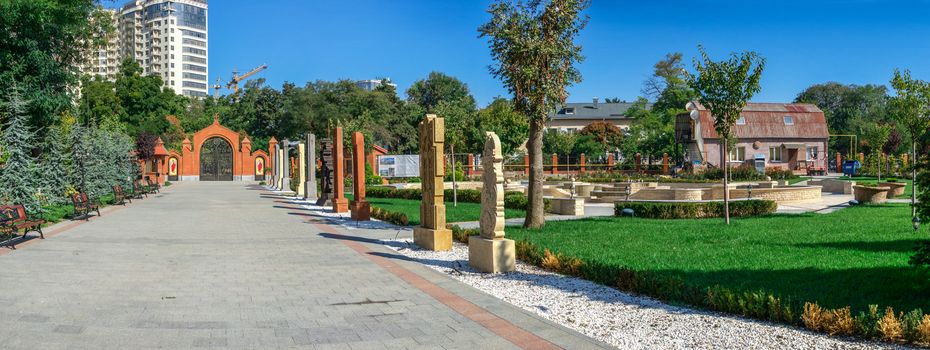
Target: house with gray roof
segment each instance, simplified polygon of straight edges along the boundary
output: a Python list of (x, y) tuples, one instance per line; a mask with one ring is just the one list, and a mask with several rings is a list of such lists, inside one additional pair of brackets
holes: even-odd
[[(547, 123), (547, 129), (556, 129), (568, 132), (577, 132), (593, 122), (604, 121), (609, 122), (624, 130), (629, 128), (633, 121), (633, 118), (627, 117), (626, 113), (633, 104), (628, 102), (612, 103), (601, 102), (595, 97), (592, 102), (582, 103), (567, 103), (557, 108), (555, 112), (550, 113)], [(647, 104), (647, 108), (651, 108), (651, 104)]]

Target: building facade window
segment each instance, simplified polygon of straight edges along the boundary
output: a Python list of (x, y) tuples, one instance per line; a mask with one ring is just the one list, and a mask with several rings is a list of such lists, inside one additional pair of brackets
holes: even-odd
[(207, 88), (206, 84), (189, 81), (183, 81), (183, 87), (205, 89)]
[(794, 125), (794, 118), (791, 116), (784, 116), (784, 124), (787, 125)]
[(204, 64), (206, 63), (206, 59), (198, 57), (188, 55), (184, 55), (182, 59), (186, 62), (191, 62)]
[(206, 67), (202, 66), (195, 65), (189, 64), (184, 64), (183, 67), (184, 70), (187, 70), (199, 72), (205, 72), (207, 71)]
[(813, 146), (811, 147), (807, 147), (807, 159), (814, 160), (814, 159), (818, 159), (819, 151), (819, 147)]
[(782, 162), (783, 158), (782, 157), (782, 148), (780, 147), (770, 147), (769, 150), (769, 161), (772, 162)]
[(737, 147), (731, 152), (730, 153), (730, 161), (733, 162), (740, 162), (745, 161), (745, 147)]
[(742, 117), (738, 118), (735, 124), (738, 125), (745, 125), (746, 123), (746, 121), (745, 117), (740, 116)]

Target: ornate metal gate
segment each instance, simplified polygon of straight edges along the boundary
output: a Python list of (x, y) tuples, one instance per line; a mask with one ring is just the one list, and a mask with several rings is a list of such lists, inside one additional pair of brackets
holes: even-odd
[(200, 181), (233, 181), (233, 154), (231, 146), (226, 140), (218, 137), (214, 137), (205, 141), (201, 147), (200, 158)]

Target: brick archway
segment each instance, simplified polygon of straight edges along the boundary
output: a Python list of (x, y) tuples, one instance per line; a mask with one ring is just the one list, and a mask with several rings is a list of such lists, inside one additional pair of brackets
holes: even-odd
[[(217, 138), (224, 140), (231, 148), (231, 172), (233, 181), (252, 181), (256, 179), (256, 173), (255, 159), (260, 156), (263, 160), (263, 168), (273, 169), (273, 160), (268, 157), (266, 152), (262, 150), (251, 151), (251, 141), (247, 138), (240, 138), (240, 134), (219, 124), (218, 116), (215, 116), (212, 124), (192, 135), (192, 137), (183, 141), (181, 153), (178, 158), (180, 163), (179, 181), (196, 181), (201, 180), (201, 160), (205, 143), (210, 139)], [(272, 145), (277, 142), (273, 139), (268, 143)]]

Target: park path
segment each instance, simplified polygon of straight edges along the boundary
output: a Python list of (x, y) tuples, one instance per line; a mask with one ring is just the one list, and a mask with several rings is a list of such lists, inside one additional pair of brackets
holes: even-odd
[(32, 240), (15, 251), (0, 251), (0, 349), (250, 348), (255, 349), (286, 348), (398, 348), (451, 349), (565, 348), (574, 349), (599, 348), (605, 345), (515, 307), (396, 254), (379, 243), (377, 239), (397, 236), (398, 230), (353, 229), (340, 222), (312, 214), (291, 201), (261, 188), (240, 183), (181, 182), (146, 200), (138, 200), (124, 208), (112, 208), (85, 224), (58, 224), (46, 240)]

